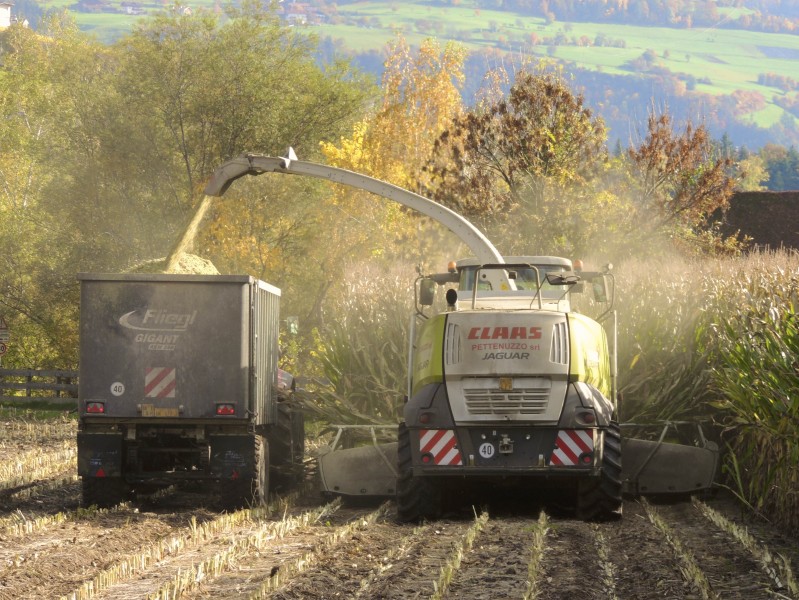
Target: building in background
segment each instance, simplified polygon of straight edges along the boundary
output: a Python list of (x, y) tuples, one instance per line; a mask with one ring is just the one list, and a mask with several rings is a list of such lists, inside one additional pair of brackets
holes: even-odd
[[(0, 2), (0, 30), (4, 29), (18, 22), (17, 17), (12, 15), (11, 10), (14, 2)], [(27, 28), (29, 22), (25, 19), (20, 23)]]

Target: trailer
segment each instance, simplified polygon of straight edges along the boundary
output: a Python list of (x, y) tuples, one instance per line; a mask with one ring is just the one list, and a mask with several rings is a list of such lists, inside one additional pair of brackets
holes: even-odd
[(271, 478), (284, 483), (302, 480), (303, 436), (302, 416), (278, 376), (279, 289), (253, 277), (241, 275), (83, 274), (77, 275), (81, 285), (78, 462), (84, 505), (113, 506), (139, 492), (146, 493), (181, 482), (196, 482), (226, 509), (267, 501)]

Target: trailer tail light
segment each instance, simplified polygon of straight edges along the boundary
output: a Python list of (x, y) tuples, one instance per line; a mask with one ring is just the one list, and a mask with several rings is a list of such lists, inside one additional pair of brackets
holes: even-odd
[(91, 401), (86, 403), (86, 413), (97, 414), (104, 414), (105, 410), (104, 403), (105, 402)]
[(226, 404), (216, 404), (216, 414), (221, 416), (234, 415), (235, 413), (235, 407), (233, 404), (229, 404), (225, 403)]

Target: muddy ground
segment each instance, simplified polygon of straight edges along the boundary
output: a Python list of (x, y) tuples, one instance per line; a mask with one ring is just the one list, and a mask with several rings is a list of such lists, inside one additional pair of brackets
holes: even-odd
[(161, 598), (269, 598), (290, 599), (381, 598), (394, 599), (438, 597), (469, 600), (513, 598), (568, 599), (728, 598), (732, 599), (799, 598), (793, 571), (799, 569), (799, 544), (765, 521), (753, 517), (724, 492), (699, 500), (626, 499), (623, 519), (609, 523), (585, 523), (556, 508), (530, 502), (500, 503), (464, 511), (437, 522), (398, 525), (393, 501), (355, 507), (324, 501), (311, 489), (274, 499), (268, 510), (246, 510), (226, 515), (211, 508), (202, 490), (179, 489), (104, 511), (79, 509), (80, 487), (74, 476), (74, 459), (63, 453), (73, 433), (66, 424), (45, 438), (32, 432), (3, 430), (0, 440), (0, 458), (4, 465), (48, 455), (55, 457), (25, 468), (27, 474), (5, 472), (0, 484), (0, 600), (24, 598), (97, 598), (120, 599)]

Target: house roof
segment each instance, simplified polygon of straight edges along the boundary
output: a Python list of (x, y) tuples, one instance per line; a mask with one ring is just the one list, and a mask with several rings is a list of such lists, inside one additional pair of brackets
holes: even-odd
[(773, 249), (783, 247), (799, 249), (799, 191), (772, 192), (764, 191), (762, 192), (738, 192), (733, 195), (728, 212), (723, 217), (715, 215), (717, 220), (721, 221), (721, 232), (730, 235), (738, 231), (753, 238), (755, 244)]

